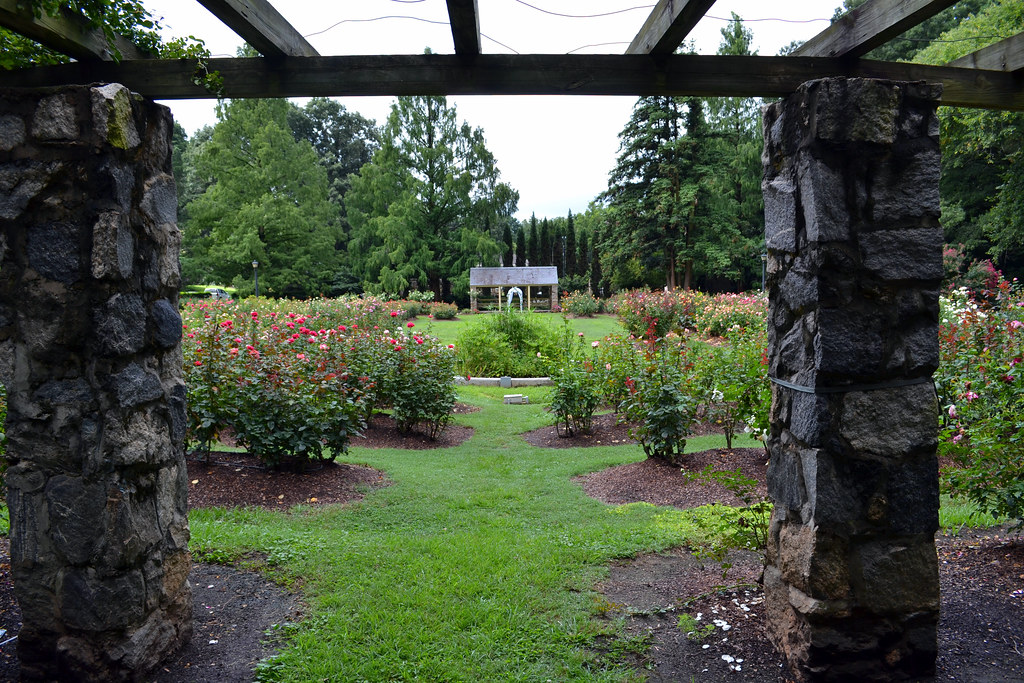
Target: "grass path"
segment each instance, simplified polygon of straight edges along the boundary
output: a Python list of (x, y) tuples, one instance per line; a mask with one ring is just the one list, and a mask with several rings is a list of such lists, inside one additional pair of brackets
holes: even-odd
[[(362, 502), (346, 507), (296, 509), (289, 513), (253, 510), (195, 510), (190, 515), (194, 549), (199, 557), (236, 558), (250, 551), (265, 552), (272, 575), (301, 592), (308, 606), (306, 620), (290, 629), (281, 656), (261, 665), (260, 680), (300, 681), (419, 680), (469, 681), (628, 680), (632, 674), (622, 662), (624, 650), (646, 646), (625, 638), (605, 621), (595, 619), (594, 585), (606, 574), (609, 561), (702, 538), (701, 513), (638, 504), (612, 507), (587, 498), (570, 480), (571, 476), (644, 458), (639, 446), (614, 446), (579, 449), (541, 449), (526, 444), (518, 434), (550, 422), (543, 410), (545, 388), (530, 389), (531, 405), (504, 406), (500, 388), (463, 387), (459, 399), (482, 409), (457, 419), (476, 430), (472, 439), (456, 448), (428, 451), (353, 449), (343, 460), (383, 469), (395, 484), (369, 494)], [(701, 437), (687, 444), (692, 451), (724, 446), (724, 437)]]

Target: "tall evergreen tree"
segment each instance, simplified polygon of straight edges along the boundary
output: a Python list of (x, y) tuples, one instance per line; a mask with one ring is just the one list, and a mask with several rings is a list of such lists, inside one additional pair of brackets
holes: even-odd
[(581, 229), (578, 234), (576, 254), (576, 262), (577, 274), (583, 276), (587, 276), (590, 265), (590, 248), (587, 231)]
[(540, 230), (538, 224), (535, 214), (531, 214), (528, 242), (529, 265), (536, 266), (542, 265), (541, 258), (542, 251)]
[(506, 222), (503, 229), (502, 241), (503, 245), (503, 250), (502, 261), (505, 266), (511, 266), (514, 258), (515, 244), (512, 235), (511, 229), (508, 223)]
[(603, 244), (602, 240), (604, 231), (599, 221), (594, 227), (591, 243), (590, 275), (590, 286), (591, 290), (595, 296), (609, 296), (611, 293), (610, 288), (604, 287), (604, 277), (602, 269), (602, 263), (603, 257), (599, 250), (599, 245)]
[[(760, 262), (757, 256), (762, 250), (764, 239), (764, 215), (761, 188), (761, 153), (763, 145), (759, 99), (751, 98), (720, 97), (707, 99), (707, 114), (710, 144), (720, 148), (719, 154), (722, 162), (716, 196), (726, 200), (721, 207), (723, 220), (733, 220), (740, 240), (732, 248), (734, 273), (745, 276), (741, 284), (748, 286), (760, 275)], [(744, 27), (739, 16), (732, 12), (732, 20), (721, 31), (722, 38), (717, 55), (757, 55), (751, 48), (753, 33)]]
[(599, 247), (613, 269), (613, 280), (619, 287), (653, 283), (651, 277), (660, 274), (668, 288), (692, 286), (695, 272), (734, 277), (738, 270), (733, 263), (741, 236), (722, 191), (729, 175), (715, 146), (718, 136), (707, 126), (703, 102), (697, 98), (647, 97), (639, 100), (628, 123), (621, 134), (620, 156), (610, 176), (609, 188), (602, 196), (609, 208), (609, 222)]
[(577, 248), (576, 243), (577, 241), (575, 225), (571, 209), (568, 214), (565, 230), (566, 275), (570, 276), (574, 276), (578, 274), (577, 263)]
[(547, 218), (544, 218), (541, 223), (540, 234), (540, 246), (541, 252), (539, 265), (549, 266), (554, 265), (553, 259), (551, 226)]
[(526, 234), (526, 230), (524, 226), (520, 225), (516, 233), (515, 244), (515, 258), (514, 265), (518, 267), (525, 266), (527, 257)]

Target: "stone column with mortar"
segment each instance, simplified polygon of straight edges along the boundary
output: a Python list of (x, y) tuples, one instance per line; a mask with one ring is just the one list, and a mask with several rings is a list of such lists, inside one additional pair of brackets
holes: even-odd
[(24, 617), (17, 645), (23, 680), (117, 681), (138, 679), (191, 636), (192, 618), (184, 451), (186, 390), (182, 379), (181, 320), (178, 310), (180, 236), (176, 216), (177, 199), (171, 167), (172, 120), (168, 109), (139, 99), (120, 85), (39, 90), (0, 90), (0, 379), (8, 393), (6, 494), (11, 516), (11, 561), (15, 592)]
[(862, 79), (824, 79), (803, 84), (795, 94), (765, 109), (764, 188), (768, 263), (770, 373), (773, 378), (768, 488), (775, 505), (771, 523), (765, 585), (770, 636), (798, 677), (807, 680), (917, 680), (934, 672), (940, 584), (933, 536), (938, 527), (937, 401), (931, 377), (938, 364), (938, 305), (943, 237), (939, 222), (939, 128), (936, 111), (941, 86)]

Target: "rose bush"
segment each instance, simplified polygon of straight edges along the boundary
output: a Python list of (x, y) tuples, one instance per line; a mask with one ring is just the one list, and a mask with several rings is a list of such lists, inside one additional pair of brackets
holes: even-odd
[(767, 336), (764, 327), (726, 329), (724, 344), (705, 344), (695, 355), (694, 365), (695, 383), (699, 388), (707, 419), (723, 428), (727, 448), (732, 448), (733, 436), (742, 431), (747, 431), (762, 439), (767, 432), (771, 397), (766, 350)]
[(943, 485), (947, 492), (970, 500), (982, 511), (1024, 522), (1024, 380), (1022, 370), (1024, 362), (1024, 298), (1016, 282), (1010, 283), (1000, 277), (989, 281), (985, 290), (973, 292), (963, 287), (951, 291), (940, 303), (940, 366), (934, 377), (942, 404), (940, 453), (952, 458), (954, 465), (943, 472)]
[(767, 296), (762, 293), (752, 294), (734, 294), (726, 293), (701, 297), (695, 304), (693, 311), (694, 328), (699, 335), (710, 337), (722, 337), (728, 333), (743, 330), (766, 330)]
[[(364, 428), (372, 410), (390, 408), (404, 430), (423, 421), (434, 438), (447, 423), (442, 413), (450, 412), (454, 397), (454, 351), (430, 337), (407, 334), (398, 308), (378, 300), (271, 302), (263, 309), (248, 308), (249, 302), (206, 302), (185, 304), (183, 311), (183, 351), (185, 378), (189, 390), (188, 413), (188, 438), (206, 449), (226, 430), (232, 431), (237, 442), (272, 467), (292, 458), (300, 467), (310, 460), (333, 459), (346, 450), (352, 437)], [(411, 391), (419, 391), (417, 398), (408, 398)]]
[(577, 317), (592, 317), (599, 311), (600, 305), (598, 301), (589, 292), (583, 291), (569, 293), (563, 293), (561, 297), (561, 306), (563, 311), (568, 314)]
[(561, 353), (558, 362), (553, 362), (549, 374), (554, 386), (550, 400), (551, 411), (556, 415), (556, 430), (560, 436), (568, 437), (578, 433), (588, 433), (592, 425), (592, 416), (601, 401), (599, 373), (596, 369), (596, 349), (600, 342), (593, 342), (588, 352), (583, 338), (574, 333), (566, 320), (561, 335)]
[(678, 341), (660, 341), (652, 340), (645, 343), (643, 361), (638, 375), (626, 379), (626, 395), (622, 406), (625, 417), (632, 423), (631, 434), (640, 443), (648, 457), (658, 458), (673, 464), (681, 464), (687, 438), (695, 420), (699, 403), (699, 394), (693, 380), (693, 368), (688, 346)]

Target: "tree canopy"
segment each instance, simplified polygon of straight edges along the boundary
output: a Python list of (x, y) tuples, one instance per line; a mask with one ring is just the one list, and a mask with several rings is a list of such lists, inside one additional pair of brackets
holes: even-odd
[(182, 265), (185, 279), (194, 282), (227, 282), (245, 293), (253, 290), (253, 261), (258, 262), (262, 293), (280, 296), (312, 296), (328, 291), (341, 265), (341, 232), (335, 211), (328, 198), (328, 175), (308, 141), (296, 141), (287, 123), (289, 103), (283, 100), (228, 100), (217, 105), (218, 122), (209, 139), (195, 153), (193, 173), (206, 187), (187, 204), (187, 220), (184, 225)]
[(456, 109), (443, 97), (416, 97), (398, 97), (385, 125), (382, 145), (355, 177), (345, 202), (346, 215), (352, 227), (350, 251), (354, 256), (353, 266), (365, 289), (400, 295), (416, 283), (430, 288), (438, 298), (468, 292), (468, 268), (479, 265), (498, 265), (502, 247), (492, 233), (492, 226), (504, 224), (516, 210), (519, 194), (500, 181), (493, 155), (487, 149), (482, 130), (458, 122)]

